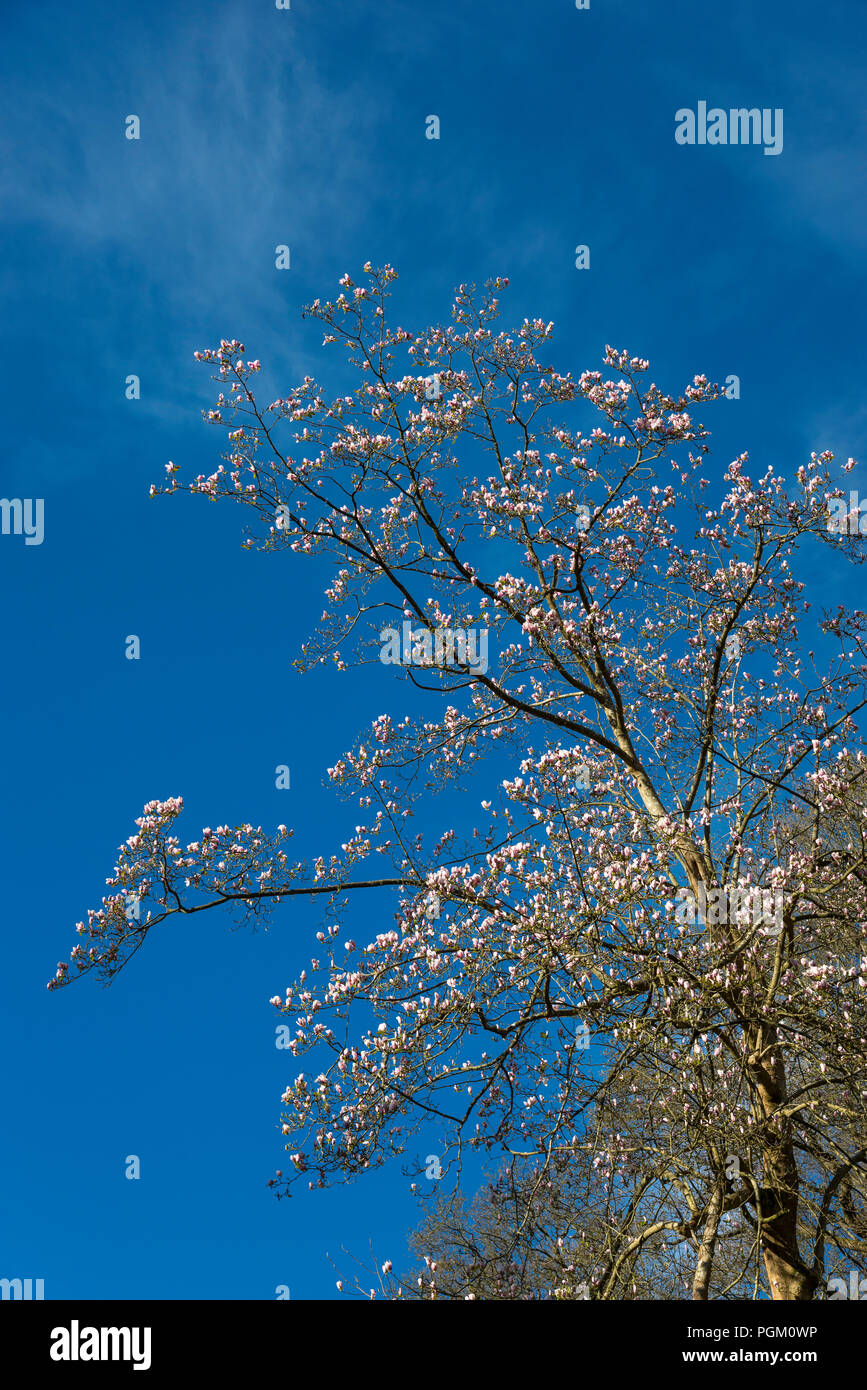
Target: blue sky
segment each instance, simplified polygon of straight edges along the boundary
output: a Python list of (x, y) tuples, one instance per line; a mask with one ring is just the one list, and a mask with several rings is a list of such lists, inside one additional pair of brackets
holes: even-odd
[[(294, 0), (288, 13), (262, 0), (130, 6), (85, 1), (10, 7), (3, 18), (0, 183), (6, 422), (0, 494), (46, 500), (43, 544), (0, 535), (5, 648), (2, 828), (4, 966), (0, 986), (6, 1065), (0, 1085), (0, 1277), (44, 1277), (47, 1298), (269, 1298), (285, 1283), (294, 1298), (338, 1297), (326, 1252), (405, 1260), (404, 1236), (418, 1214), (399, 1167), (350, 1186), (276, 1202), (265, 1182), (284, 1157), (277, 1119), (291, 1064), (274, 1047), (273, 997), (310, 958), (320, 909), (295, 901), (255, 936), (209, 913), (146, 948), (108, 991), (89, 979), (52, 995), (45, 988), (148, 799), (183, 795), (186, 840), (211, 823), (296, 824), (299, 852), (329, 852), (355, 814), (322, 785), (325, 771), (376, 713), (407, 710), (408, 690), (389, 670), (298, 675), (290, 664), (321, 610), (322, 571), (288, 554), (242, 552), (239, 512), (186, 497), (148, 499), (170, 458), (188, 475), (214, 471), (223, 437), (200, 420), (216, 389), (192, 352), (230, 337), (263, 362), (261, 393), (271, 401), (310, 371), (336, 391), (352, 384), (299, 309), (368, 259), (398, 267), (394, 315), (409, 327), (446, 319), (455, 284), (506, 274), (505, 322), (540, 315), (558, 325), (550, 360), (574, 373), (599, 367), (606, 342), (651, 359), (653, 379), (675, 388), (702, 370), (716, 381), (737, 373), (742, 397), (706, 412), (719, 476), (740, 451), (789, 475), (815, 448), (863, 458), (864, 198), (863, 3), (737, 0), (714, 7), (619, 0), (447, 3)], [(708, 106), (783, 109), (784, 150), (677, 145), (675, 110)], [(852, 575), (826, 551), (810, 595), (817, 605), (853, 596)], [(392, 918), (386, 898), (356, 906), (360, 933)], [(291, 765), (291, 791), (274, 789), (276, 764)], [(274, 247), (291, 245), (292, 270), (275, 270)], [(124, 637), (141, 636), (142, 660), (125, 660)], [(141, 1156), (141, 1180), (124, 1178), (125, 1155)], [(590, 270), (575, 270), (575, 245), (590, 245)], [(141, 118), (141, 140), (123, 138), (127, 114)], [(141, 377), (141, 400), (124, 399), (127, 375)], [(425, 140), (425, 117), (440, 116), (440, 141)]]

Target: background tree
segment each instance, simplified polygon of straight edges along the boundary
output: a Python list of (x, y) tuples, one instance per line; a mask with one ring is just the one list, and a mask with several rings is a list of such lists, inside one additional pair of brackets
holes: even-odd
[[(423, 1263), (399, 1281), (403, 1297), (424, 1299), (563, 1300), (591, 1298), (590, 1272), (596, 1268), (608, 1269), (605, 1296), (616, 1301), (670, 1301), (689, 1297), (696, 1265), (696, 1244), (671, 1229), (662, 1230), (630, 1251), (623, 1237), (630, 1225), (624, 1209), (617, 1210), (592, 1173), (571, 1161), (530, 1165), (512, 1160), (466, 1204), (459, 1191), (436, 1192), (411, 1238), (411, 1246)], [(728, 1284), (728, 1297), (750, 1298), (749, 1279), (744, 1281), (741, 1230), (735, 1226), (719, 1233), (713, 1269), (720, 1288)]]
[[(832, 455), (814, 455), (796, 472), (794, 497), (771, 466), (754, 479), (745, 454), (727, 466), (721, 498), (705, 500), (706, 432), (691, 413), (719, 393), (702, 375), (673, 396), (647, 380), (648, 362), (607, 347), (605, 367), (573, 379), (538, 360), (554, 327), (540, 319), (496, 332), (502, 279), (457, 291), (450, 325), (414, 334), (386, 322), (391, 270), (366, 266), (363, 287), (344, 275), (338, 299), (308, 309), (345, 346), (361, 380), (353, 393), (329, 402), (312, 378), (265, 408), (252, 393), (259, 366), (236, 339), (196, 355), (215, 366), (221, 391), (209, 418), (229, 431), (223, 464), (185, 489), (246, 506), (253, 527), (245, 543), (333, 559), (327, 610), (301, 664), (381, 657), (402, 650), (406, 678), (442, 699), (437, 715), (381, 716), (328, 774), (362, 809), (363, 821), (340, 851), (306, 865), (287, 856), (288, 831), (221, 826), (183, 847), (173, 830), (182, 800), (149, 803), (108, 882), (111, 892), (78, 928), (84, 940), (52, 984), (95, 968), (110, 981), (159, 922), (230, 903), (249, 921), (296, 894), (324, 894), (330, 903), (321, 954), (273, 1006), (297, 1020), (293, 1054), (314, 1054), (316, 1075), (299, 1074), (283, 1094), (291, 1173), (273, 1180), (280, 1194), (301, 1174), (320, 1187), (406, 1153), (418, 1126), (434, 1117), (448, 1127), (451, 1159), (468, 1150), (530, 1160), (569, 1180), (590, 1234), (590, 1296), (620, 1298), (664, 1239), (692, 1249), (692, 1297), (707, 1297), (738, 1213), (750, 1231), (753, 1289), (777, 1299), (811, 1299), (825, 1276), (829, 1249), (853, 1259), (863, 1226), (865, 1095), (864, 805), (855, 794), (866, 764), (856, 717), (864, 705), (863, 614), (839, 610), (818, 623), (825, 670), (803, 651), (804, 585), (792, 572), (799, 547), (822, 542), (861, 560), (860, 541), (828, 533)], [(397, 889), (395, 926), (359, 948), (350, 933), (354, 892)], [(409, 830), (415, 804), (435, 789), (451, 797), (456, 820), (432, 839)], [(464, 830), (466, 778), (478, 768), (500, 785), (482, 805), (487, 819)], [(131, 892), (148, 905), (142, 920), (129, 920), (124, 903)], [(397, 374), (396, 352), (407, 351), (411, 373)], [(166, 492), (183, 488), (171, 463)], [(472, 634), (464, 648), (442, 638)]]

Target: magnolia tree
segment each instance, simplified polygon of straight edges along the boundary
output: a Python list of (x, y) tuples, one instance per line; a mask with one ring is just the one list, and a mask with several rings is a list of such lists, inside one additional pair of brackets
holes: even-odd
[[(544, 1264), (544, 1297), (678, 1296), (646, 1276), (653, 1262), (676, 1260), (695, 1298), (731, 1296), (802, 1300), (828, 1295), (828, 1280), (863, 1273), (867, 1169), (865, 753), (856, 719), (865, 702), (864, 615), (839, 609), (815, 621), (794, 562), (823, 543), (860, 561), (859, 541), (828, 525), (844, 494), (828, 453), (814, 454), (786, 481), (769, 466), (756, 477), (744, 454), (714, 478), (696, 410), (720, 394), (702, 375), (673, 395), (648, 380), (648, 362), (607, 347), (604, 373), (562, 374), (545, 362), (553, 325), (537, 318), (508, 333), (497, 328), (503, 278), (456, 292), (451, 325), (414, 333), (386, 319), (392, 269), (366, 267), (361, 287), (344, 275), (337, 300), (308, 307), (359, 374), (353, 393), (330, 400), (312, 378), (266, 406), (253, 395), (259, 366), (235, 340), (196, 355), (214, 367), (221, 391), (209, 418), (228, 430), (228, 451), (214, 473), (183, 484), (173, 463), (163, 492), (187, 491), (245, 506), (251, 525), (244, 544), (333, 559), (326, 609), (300, 664), (398, 663), (416, 708), (403, 718), (383, 714), (328, 773), (363, 811), (350, 840), (307, 865), (290, 857), (290, 830), (219, 825), (184, 845), (175, 833), (181, 798), (149, 803), (52, 988), (92, 970), (109, 982), (161, 922), (227, 905), (251, 922), (296, 895), (324, 894), (329, 907), (318, 958), (271, 1004), (293, 1022), (292, 1053), (312, 1061), (285, 1089), (282, 1127), (291, 1157), (271, 1182), (282, 1196), (296, 1178), (320, 1187), (413, 1152), (414, 1135), (433, 1120), (446, 1131), (443, 1167), (454, 1173), (466, 1153), (525, 1165), (521, 1179), (555, 1186), (564, 1254)], [(395, 925), (360, 944), (353, 937), (360, 892), (381, 890)], [(428, 825), (453, 794), (458, 810), (428, 836), (408, 825), (421, 796)], [(467, 822), (467, 785), (488, 777), (480, 816)]]

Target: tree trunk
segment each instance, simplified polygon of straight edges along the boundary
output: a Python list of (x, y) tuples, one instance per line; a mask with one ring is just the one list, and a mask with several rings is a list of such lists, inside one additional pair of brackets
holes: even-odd
[[(760, 1191), (761, 1247), (772, 1299), (776, 1301), (811, 1301), (815, 1292), (816, 1279), (802, 1262), (798, 1245), (797, 1226), (799, 1195), (799, 1177), (794, 1147), (791, 1119), (778, 1117), (774, 1124), (775, 1135), (762, 1147), (763, 1186)], [(747, 1060), (754, 1080), (765, 1119), (771, 1119), (786, 1100), (786, 1075), (781, 1055), (775, 1046), (776, 1037), (759, 1027), (753, 1038), (754, 1048)]]
[(717, 1235), (724, 1198), (724, 1182), (717, 1178), (708, 1208), (692, 1286), (692, 1299), (696, 1301), (707, 1301)]

